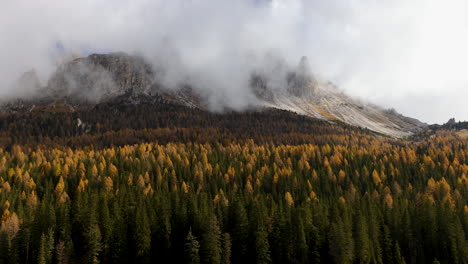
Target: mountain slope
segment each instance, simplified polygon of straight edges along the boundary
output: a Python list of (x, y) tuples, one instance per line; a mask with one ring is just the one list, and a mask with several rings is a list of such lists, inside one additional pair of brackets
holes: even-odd
[(312, 95), (308, 96), (296, 96), (279, 92), (274, 95), (272, 100), (261, 100), (264, 105), (292, 111), (325, 120), (333, 121), (338, 120), (342, 122), (367, 129), (394, 137), (407, 137), (427, 126), (417, 120), (405, 117), (393, 111), (385, 110), (377, 106), (362, 103), (347, 96), (331, 86), (323, 85), (314, 86), (314, 91)]
[[(56, 110), (60, 109), (72, 109), (77, 107), (111, 101), (127, 104), (152, 103), (168, 102), (204, 110), (209, 109), (209, 102), (197, 88), (186, 85), (177, 89), (169, 89), (161, 84), (151, 66), (142, 58), (121, 53), (93, 54), (87, 57), (76, 59), (59, 67), (49, 80), (46, 87), (41, 88), (32, 100), (24, 100), (10, 101), (3, 104), (4, 110), (27, 109), (47, 105)], [(373, 105), (363, 103), (353, 99), (341, 92), (331, 84), (318, 82), (311, 73), (307, 60), (304, 56), (297, 67), (285, 70), (282, 74), (285, 83), (280, 84), (272, 82), (271, 75), (261, 73), (253, 73), (250, 82), (252, 91), (258, 100), (254, 107), (269, 107), (292, 111), (296, 113), (332, 122), (339, 121), (387, 135), (398, 138), (410, 136), (426, 126), (417, 120), (405, 117), (393, 111), (385, 110)], [(28, 79), (32, 79), (28, 72)]]
[(377, 106), (361, 102), (346, 95), (329, 82), (325, 83), (317, 81), (310, 72), (308, 65), (307, 58), (302, 58), (298, 66), (286, 74), (285, 80), (286, 89), (275, 89), (270, 87), (269, 83), (271, 83), (267, 75), (258, 73), (253, 76), (251, 81), (255, 95), (263, 105), (276, 108), (283, 109), (329, 121), (339, 120), (345, 123), (374, 131), (394, 137), (400, 138), (409, 136), (428, 126), (427, 125), (415, 119), (409, 118), (399, 114), (394, 110), (385, 110)]

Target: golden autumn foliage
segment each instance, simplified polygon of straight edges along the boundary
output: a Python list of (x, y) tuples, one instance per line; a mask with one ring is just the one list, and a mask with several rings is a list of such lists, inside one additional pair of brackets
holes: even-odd
[(253, 193), (253, 187), (251, 182), (249, 181), (251, 180), (247, 180), (246, 184), (245, 185), (245, 192), (250, 194)]
[(19, 231), (20, 229), (20, 221), (16, 213), (14, 212), (13, 212), (3, 219), (2, 220), (0, 228), (0, 232), (6, 235), (7, 240), (10, 244), (15, 237)]
[(148, 184), (144, 190), (143, 191), (144, 195), (148, 195), (153, 193), (153, 190), (151, 184)]
[(68, 195), (65, 191), (65, 183), (63, 179), (63, 177), (60, 177), (58, 182), (55, 188), (55, 193), (57, 198), (60, 203), (64, 203), (65, 202), (69, 199)]
[(140, 174), (138, 177), (137, 184), (140, 188), (145, 188), (146, 184), (145, 183), (144, 177)]
[(285, 197), (286, 202), (289, 207), (292, 207), (294, 204), (294, 200), (290, 192), (286, 192), (284, 197)]
[(36, 195), (35, 191), (32, 191), (27, 198), (27, 200), (26, 204), (29, 208), (33, 208), (37, 205), (38, 201), (37, 195)]
[(316, 193), (313, 191), (311, 191), (308, 197), (308, 200), (314, 200), (318, 199)]
[(113, 189), (113, 182), (111, 177), (107, 176), (108, 177), (104, 177), (103, 182), (103, 186), (104, 190), (106, 193), (110, 193)]
[[(76, 131), (76, 111), (56, 127), (26, 124), (23, 120), (36, 121), (20, 113), (2, 121), (0, 143), (0, 168), (1, 242), (13, 242), (18, 248), (2, 247), (0, 261), (24, 263), (51, 263), (124, 262), (134, 258), (145, 262), (168, 255), (172, 259), (161, 259), (160, 262), (184, 263), (186, 252), (176, 252), (185, 247), (184, 235), (190, 230), (197, 254), (203, 262), (228, 263), (229, 259), (204, 260), (210, 240), (222, 258), (232, 251), (233, 264), (244, 258), (254, 262), (260, 259), (249, 259), (260, 251), (265, 263), (283, 263), (289, 262), (304, 263), (327, 262), (344, 263), (435, 263), (436, 257), (442, 263), (462, 263), (468, 259), (467, 243), (468, 215), (468, 141), (450, 133), (435, 133), (433, 137), (403, 140), (387, 138), (367, 130), (315, 120), (282, 112), (263, 116), (268, 122), (260, 122), (257, 114), (243, 114), (244, 123), (240, 129), (227, 127), (240, 116), (236, 112), (210, 116), (223, 122), (212, 128), (201, 127), (210, 120), (194, 124), (190, 117), (200, 109), (183, 110), (176, 127), (159, 127), (173, 120), (159, 116), (153, 120), (139, 120), (127, 126), (128, 121), (120, 121), (129, 109), (108, 116), (106, 122), (88, 121), (92, 129), (88, 132)], [(25, 131), (31, 126), (42, 135), (29, 138)], [(61, 115), (44, 113), (48, 125)], [(164, 106), (173, 110), (177, 114), (179, 105)], [(91, 109), (83, 115), (93, 120)], [(73, 131), (62, 128), (73, 123)], [(67, 254), (78, 259), (60, 258)], [(125, 260), (114, 260), (121, 253)], [(210, 224), (205, 219), (220, 219)], [(65, 225), (59, 225), (64, 219), (70, 221)], [(55, 131), (64, 137), (53, 137)], [(296, 118), (296, 125), (288, 121)], [(93, 259), (81, 258), (82, 254)], [(260, 133), (256, 130), (272, 132)]]
[(345, 204), (346, 204), (346, 199), (342, 196), (340, 196), (338, 200), (340, 203)]
[(2, 185), (2, 191), (7, 192), (5, 193), (9, 193), (11, 191), (11, 187), (8, 181), (4, 181)]
[(109, 167), (109, 173), (111, 177), (117, 177), (118, 175), (118, 171), (117, 167), (113, 164), (110, 164)]
[[(131, 188), (138, 187), (139, 191), (146, 196), (165, 190), (191, 195), (196, 195), (209, 190), (212, 181), (218, 183), (217, 191), (211, 194), (210, 200), (219, 205), (226, 204), (230, 194), (238, 192), (248, 194), (255, 198), (258, 193), (272, 190), (291, 207), (305, 201), (321, 201), (323, 196), (330, 195), (321, 189), (325, 186), (339, 194), (333, 200), (351, 205), (366, 197), (391, 209), (404, 197), (433, 204), (442, 203), (456, 209), (458, 201), (462, 201), (468, 187), (468, 153), (463, 146), (448, 139), (440, 139), (443, 148), (428, 142), (418, 147), (428, 148), (424, 155), (416, 155), (415, 146), (398, 147), (375, 138), (368, 138), (359, 145), (346, 144), (340, 145), (257, 145), (252, 142), (220, 145), (174, 143), (163, 145), (151, 143), (102, 149), (76, 150), (70, 149), (62, 150), (43, 148), (34, 149), (16, 148), (11, 155), (6, 152), (0, 152), (0, 193), (7, 195), (18, 190), (27, 208), (33, 208), (40, 204), (42, 192), (39, 188), (49, 179), (56, 179), (53, 191), (58, 202), (63, 203), (70, 200), (66, 188), (77, 188), (70, 192), (85, 193), (93, 186), (101, 186), (105, 194), (118, 193), (120, 187)], [(5, 219), (10, 216), (10, 208), (3, 209)], [(366, 188), (360, 187), (363, 181), (371, 183)], [(414, 180), (407, 175), (421, 173)], [(288, 192), (277, 192), (287, 186)]]
[(91, 169), (91, 174), (93, 177), (97, 177), (98, 173), (98, 170), (96, 164), (93, 164), (92, 168)]
[(384, 202), (387, 207), (392, 208), (393, 208), (393, 196), (392, 198), (391, 194), (386, 194), (384, 198)]
[(381, 179), (379, 173), (374, 169), (372, 173), (372, 179), (375, 185), (377, 185), (381, 184)]
[(78, 192), (84, 192), (86, 188), (86, 187), (88, 184), (88, 180), (82, 177), (81, 177), (79, 181), (79, 183), (77, 189)]
[(184, 182), (186, 181), (182, 181), (181, 188), (182, 192), (186, 194), (189, 192), (189, 186)]

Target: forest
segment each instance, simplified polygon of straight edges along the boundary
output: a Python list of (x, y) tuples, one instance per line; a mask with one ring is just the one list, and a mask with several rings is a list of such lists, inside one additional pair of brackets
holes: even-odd
[[(161, 108), (148, 105), (117, 110), (108, 106), (71, 112), (64, 111), (18, 112), (0, 115), (0, 263), (209, 263), (468, 263), (468, 140), (448, 130), (440, 130), (432, 136), (415, 141), (394, 139), (338, 123), (333, 124), (300, 116), (286, 111), (272, 110), (219, 114), (172, 106)], [(77, 125), (77, 118), (87, 125)]]

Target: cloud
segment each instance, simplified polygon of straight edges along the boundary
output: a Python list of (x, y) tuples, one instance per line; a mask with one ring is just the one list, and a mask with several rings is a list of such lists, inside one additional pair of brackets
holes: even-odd
[[(447, 4), (436, 0), (354, 1), (328, 0), (147, 0), (85, 0), (81, 1), (61, 0), (3, 0), (0, 6), (0, 96), (19, 92), (10, 88), (22, 72), (35, 68), (44, 82), (54, 69), (62, 53), (56, 44), (63, 46), (63, 52), (118, 51), (141, 54), (157, 67), (165, 68), (165, 83), (174, 85), (188, 79), (206, 88), (213, 101), (233, 107), (243, 107), (249, 104), (252, 96), (247, 87), (248, 73), (266, 62), (271, 54), (282, 58), (286, 64), (295, 65), (304, 54), (309, 57), (314, 71), (321, 77), (335, 82), (349, 94), (368, 99), (386, 107), (398, 107), (405, 114), (430, 122), (442, 122), (454, 115), (460, 119), (468, 118), (468, 110), (456, 98), (468, 98), (468, 75), (464, 73), (468, 62), (468, 37), (464, 30), (468, 25), (467, 17), (463, 13), (468, 4), (461, 0), (454, 0)], [(432, 112), (433, 106), (425, 101), (414, 98), (441, 97), (442, 108), (437, 116)]]
[(385, 107), (395, 107), (404, 114), (415, 117), (427, 122), (444, 122), (453, 116), (463, 119), (468, 119), (468, 110), (459, 98), (468, 98), (468, 76), (465, 72), (468, 65), (468, 49), (464, 48), (468, 45), (468, 35), (465, 30), (468, 25), (468, 18), (464, 13), (468, 6), (467, 1), (455, 0), (445, 3), (433, 0), (395, 1), (348, 1), (346, 5), (339, 6), (339, 1), (332, 1), (323, 2), (314, 16), (315, 26), (309, 28), (307, 36), (316, 41), (309, 40), (310, 45), (309, 56), (315, 59), (315, 69), (323, 74), (327, 79), (331, 79), (350, 94), (364, 98)]

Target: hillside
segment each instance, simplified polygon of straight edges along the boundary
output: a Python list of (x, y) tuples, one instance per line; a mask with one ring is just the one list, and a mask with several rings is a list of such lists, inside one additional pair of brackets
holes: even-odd
[(197, 263), (429, 263), (439, 259), (443, 263), (465, 263), (468, 259), (467, 243), (468, 213), (468, 141), (446, 131), (418, 142), (407, 142), (375, 135), (348, 125), (338, 125), (285, 111), (272, 109), (251, 112), (215, 114), (174, 104), (124, 104), (120, 100), (117, 105), (105, 104), (73, 110), (57, 105), (2, 115), (0, 126), (0, 180), (1, 223), (0, 228), (0, 261), (6, 263), (150, 263), (158, 262)]
[[(187, 84), (176, 87), (166, 87), (158, 78), (158, 73), (142, 58), (121, 53), (93, 54), (87, 57), (76, 59), (59, 67), (43, 88), (39, 89), (32, 99), (22, 98), (16, 101), (3, 101), (3, 111), (29, 109), (34, 106), (52, 104), (59, 102), (72, 107), (87, 105), (93, 105), (115, 100), (122, 96), (132, 99), (134, 104), (138, 104), (140, 99), (144, 98), (145, 102), (151, 102), (156, 103), (162, 100), (176, 104), (207, 111), (211, 110), (209, 98), (200, 87), (191, 86)], [(393, 137), (401, 138), (410, 136), (428, 126), (417, 120), (402, 116), (394, 111), (385, 110), (377, 106), (360, 102), (346, 95), (329, 83), (321, 83), (314, 78), (308, 67), (308, 61), (303, 57), (298, 66), (290, 69), (284, 69), (277, 74), (283, 79), (273, 83), (271, 73), (267, 74), (261, 70), (253, 73), (250, 82), (252, 93), (257, 100), (249, 109), (275, 108), (285, 110), (331, 122), (339, 121), (351, 125), (370, 130)], [(36, 79), (29, 72), (27, 76), (37, 87)]]
[(63, 102), (58, 102), (37, 106), (31, 106), (0, 115), (0, 147), (8, 148), (15, 144), (27, 144), (31, 145), (48, 144), (76, 147), (91, 145), (105, 147), (154, 141), (161, 143), (176, 142), (185, 142), (212, 143), (228, 141), (237, 141), (243, 138), (249, 138), (259, 143), (292, 144), (317, 143), (332, 143), (336, 137), (356, 134), (356, 136), (369, 134), (370, 132), (344, 124), (332, 124), (325, 121), (274, 108), (265, 108), (261, 110), (239, 112), (233, 111), (222, 113), (215, 113), (170, 102), (162, 98), (157, 99), (152, 96), (133, 96), (123, 95), (113, 100), (94, 105), (72, 106)]

